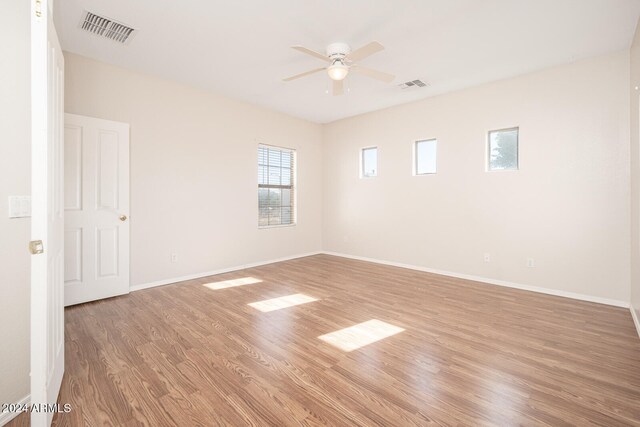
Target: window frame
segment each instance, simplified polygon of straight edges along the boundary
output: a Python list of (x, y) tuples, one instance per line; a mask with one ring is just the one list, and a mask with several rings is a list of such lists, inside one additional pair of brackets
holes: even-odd
[[(291, 160), (292, 164), (291, 171), (291, 186), (260, 184), (259, 172), (257, 175), (257, 201), (258, 205), (257, 208), (258, 229), (266, 229), (288, 227), (296, 226), (298, 221), (297, 206), (297, 149), (262, 143), (258, 143), (257, 158), (256, 166), (257, 165), (259, 171), (260, 163), (259, 151), (260, 147), (264, 147), (268, 149), (273, 149), (290, 152), (292, 156)], [(288, 186), (291, 191), (291, 223), (287, 224), (274, 224), (260, 225), (260, 197), (259, 192), (260, 188), (273, 188), (286, 189)]]
[[(436, 175), (438, 170), (438, 139), (434, 137), (435, 138), (418, 139), (413, 141), (412, 145), (413, 157), (413, 176), (427, 176)], [(425, 142), (430, 142), (435, 141), (435, 151), (436, 155), (435, 164), (435, 172), (418, 173), (418, 152), (417, 154), (418, 143)]]
[[(512, 172), (520, 170), (520, 139), (519, 130), (520, 126), (513, 126), (511, 127), (488, 130), (486, 134), (485, 161), (485, 172)], [(516, 168), (491, 169), (491, 134), (499, 132), (505, 132), (507, 131), (517, 131), (516, 148)]]
[[(359, 176), (362, 179), (370, 179), (375, 178), (379, 176), (379, 157), (378, 159), (379, 150), (378, 145), (372, 146), (360, 147)], [(364, 170), (365, 163), (364, 159), (365, 151), (375, 149), (376, 151), (376, 170), (375, 168), (376, 174), (374, 175), (365, 175)]]

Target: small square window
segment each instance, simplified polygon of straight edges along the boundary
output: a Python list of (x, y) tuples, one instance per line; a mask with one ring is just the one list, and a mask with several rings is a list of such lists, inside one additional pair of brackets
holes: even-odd
[(516, 170), (519, 168), (518, 163), (518, 140), (519, 128), (501, 129), (500, 130), (490, 131), (488, 137), (488, 171), (501, 170)]
[(362, 149), (361, 164), (361, 177), (373, 177), (377, 176), (377, 147), (371, 147)]
[(436, 166), (437, 142), (436, 138), (435, 139), (427, 140), (416, 141), (414, 144), (414, 175), (435, 174), (437, 169)]

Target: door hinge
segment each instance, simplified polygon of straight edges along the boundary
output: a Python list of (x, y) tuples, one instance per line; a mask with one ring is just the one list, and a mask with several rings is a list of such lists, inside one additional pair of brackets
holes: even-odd
[(42, 14), (42, 0), (35, 0), (35, 13), (36, 17), (41, 18)]
[(29, 242), (29, 249), (30, 253), (34, 255), (37, 254), (41, 254), (44, 252), (44, 248), (42, 240), (34, 240)]

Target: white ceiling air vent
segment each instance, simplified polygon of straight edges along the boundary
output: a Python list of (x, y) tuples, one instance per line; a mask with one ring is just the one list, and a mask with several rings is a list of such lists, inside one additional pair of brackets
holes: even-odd
[(82, 29), (99, 36), (124, 44), (129, 41), (135, 33), (135, 29), (127, 25), (106, 17), (100, 16), (87, 11), (85, 11), (80, 25)]
[(402, 89), (416, 88), (420, 88), (429, 86), (429, 85), (421, 80), (412, 80), (414, 81), (409, 81), (401, 84), (398, 86)]

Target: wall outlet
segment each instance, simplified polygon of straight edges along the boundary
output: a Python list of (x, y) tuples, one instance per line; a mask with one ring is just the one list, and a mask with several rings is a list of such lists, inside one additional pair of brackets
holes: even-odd
[(484, 262), (489, 263), (491, 261), (491, 257), (490, 253), (484, 253)]
[(527, 258), (527, 267), (530, 268), (534, 268), (535, 266), (535, 260), (532, 258)]
[(171, 256), (171, 262), (174, 263), (178, 261), (178, 257), (176, 253), (172, 253)]

